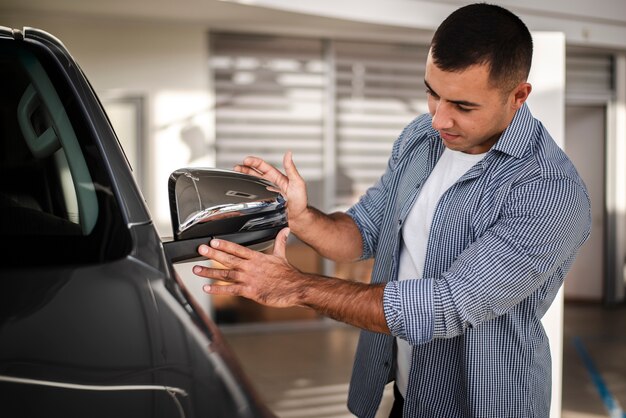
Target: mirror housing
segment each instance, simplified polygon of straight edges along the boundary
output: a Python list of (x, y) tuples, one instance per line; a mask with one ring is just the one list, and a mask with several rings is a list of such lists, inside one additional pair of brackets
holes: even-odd
[(164, 243), (166, 254), (173, 263), (199, 257), (196, 249), (199, 245), (208, 243), (214, 237), (234, 242), (260, 250), (269, 247), (280, 230), (287, 226), (286, 201), (279, 193), (275, 192), (276, 186), (263, 179), (233, 171), (217, 169), (184, 168), (175, 171), (170, 175), (168, 186), (173, 239)]

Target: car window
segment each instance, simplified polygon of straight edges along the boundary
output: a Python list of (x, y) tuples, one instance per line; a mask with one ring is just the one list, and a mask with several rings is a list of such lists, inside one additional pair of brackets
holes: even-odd
[(2, 212), (0, 219), (0, 238), (3, 242), (2, 251), (11, 255), (9, 263), (20, 265), (75, 264), (91, 263), (119, 258), (129, 251), (130, 239), (118, 206), (93, 133), (90, 129), (86, 114), (79, 105), (79, 100), (56, 60), (44, 49), (20, 41), (0, 40), (0, 205)]

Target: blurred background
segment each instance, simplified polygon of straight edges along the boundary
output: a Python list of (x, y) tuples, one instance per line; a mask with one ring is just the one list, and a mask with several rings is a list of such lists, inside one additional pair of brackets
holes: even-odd
[[(430, 36), (444, 17), (467, 1), (369, 0), (252, 0), (230, 1), (208, 0), (0, 0), (0, 25), (18, 28), (25, 26), (41, 28), (60, 38), (81, 65), (99, 95), (116, 130), (161, 235), (172, 236), (167, 191), (167, 176), (176, 169), (190, 166), (230, 168), (248, 155), (258, 155), (280, 167), (284, 151), (293, 150), (296, 164), (307, 181), (311, 204), (327, 211), (346, 209), (384, 172), (391, 145), (406, 124), (428, 108), (422, 80)], [(534, 33), (554, 33), (560, 43), (543, 51), (543, 57), (557, 60), (535, 73), (533, 84), (555, 79), (532, 110), (556, 101), (557, 117), (548, 116), (551, 132), (576, 164), (589, 188), (594, 211), (592, 234), (567, 279), (556, 321), (556, 348), (562, 357), (563, 391), (556, 390), (557, 413), (570, 417), (624, 416), (620, 405), (626, 405), (626, 312), (624, 308), (624, 261), (626, 257), (626, 4), (621, 0), (532, 0), (524, 1), (495, 1), (519, 15)], [(260, 392), (281, 417), (348, 417), (344, 404), (358, 330), (319, 317), (307, 309), (269, 309), (239, 298), (204, 298), (206, 308), (222, 328)], [(301, 270), (367, 281), (372, 263), (333, 264), (323, 260), (296, 239), (289, 241), (288, 259)], [(188, 265), (179, 265), (178, 272), (199, 289)], [(386, 395), (381, 415), (391, 399)]]

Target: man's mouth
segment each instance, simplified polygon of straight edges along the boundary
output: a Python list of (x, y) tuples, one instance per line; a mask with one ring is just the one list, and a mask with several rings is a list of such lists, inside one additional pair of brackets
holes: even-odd
[(459, 138), (461, 136), (457, 134), (447, 133), (449, 132), (440, 131), (440, 134), (443, 140), (449, 141), (453, 141)]

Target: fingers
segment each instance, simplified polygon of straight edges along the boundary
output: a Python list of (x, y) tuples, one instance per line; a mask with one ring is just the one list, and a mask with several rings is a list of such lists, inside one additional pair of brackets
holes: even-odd
[(263, 177), (264, 173), (270, 170), (271, 165), (267, 163), (262, 159), (257, 157), (250, 156), (245, 158), (241, 164), (235, 165), (234, 170), (246, 174), (253, 175), (259, 177)]
[(231, 265), (234, 260), (241, 259), (246, 260), (252, 257), (255, 253), (255, 251), (235, 243), (229, 241), (217, 239), (212, 239), (209, 244), (211, 246), (203, 245), (198, 246), (198, 252), (202, 255), (208, 258), (219, 262), (226, 265)]
[(226, 295), (239, 296), (241, 293), (241, 287), (238, 283), (237, 277), (237, 273), (231, 270), (217, 269), (198, 266), (194, 266), (193, 273), (201, 277), (216, 280), (222, 283), (229, 282), (229, 284), (218, 284), (214, 283), (210, 284), (205, 284), (202, 289), (206, 293), (217, 295)]
[(210, 241), (210, 245), (213, 249), (231, 254), (242, 259), (248, 259), (252, 258), (256, 254), (258, 254), (258, 252), (236, 243), (229, 241), (221, 239), (215, 239), (215, 238)]
[(255, 156), (249, 156), (243, 159), (243, 165), (254, 169), (260, 173), (264, 173), (268, 171), (274, 167), (263, 159)]
[[(192, 270), (195, 275), (205, 278), (220, 281), (222, 284), (210, 283), (203, 286), (203, 292), (215, 295), (226, 295), (239, 296), (241, 293), (240, 278), (240, 274), (237, 270), (213, 268), (195, 265)], [(223, 282), (228, 282), (228, 284), (223, 284)]]
[(202, 290), (206, 293), (214, 295), (221, 295), (240, 296), (239, 288), (237, 286), (225, 285), (208, 284), (203, 286)]
[(193, 273), (200, 277), (218, 281), (203, 286), (203, 291), (210, 294), (242, 296), (266, 305), (280, 307), (294, 306), (297, 295), (291, 293), (290, 285), (299, 272), (289, 264), (285, 256), (287, 239), (289, 234), (289, 228), (283, 228), (276, 237), (273, 255), (260, 253), (230, 242), (221, 240), (213, 240), (207, 245), (201, 245), (197, 251), (202, 255), (221, 264), (226, 268), (207, 267), (198, 265), (193, 267)]
[(192, 272), (198, 276), (209, 279), (217, 280), (221, 282), (227, 282), (230, 284), (207, 284), (203, 286), (203, 292), (215, 295), (226, 295), (239, 296), (241, 291), (240, 280), (241, 272), (235, 269), (230, 269), (236, 267), (247, 260), (243, 257), (247, 255), (248, 249), (226, 241), (218, 240), (213, 239), (210, 243), (210, 247), (206, 245), (202, 245), (198, 248), (198, 252), (202, 255), (223, 265), (228, 268), (213, 268), (197, 265), (193, 267)]
[(239, 172), (242, 173), (258, 177), (263, 177), (263, 173), (252, 167), (241, 164), (240, 165), (236, 165), (234, 166), (234, 170)]
[(287, 240), (290, 232), (289, 228), (283, 228), (278, 234), (275, 239), (273, 254), (274, 255), (281, 258), (286, 259), (286, 250)]
[(244, 159), (243, 163), (234, 167), (235, 171), (263, 178), (280, 186), (282, 186), (288, 179), (276, 168), (262, 159), (257, 157), (249, 156)]
[(213, 268), (196, 265), (192, 270), (195, 275), (205, 278), (227, 282), (237, 282), (238, 278), (238, 274), (235, 270)]
[(283, 165), (285, 169), (286, 174), (290, 181), (293, 180), (300, 180), (302, 179), (299, 173), (293, 160), (293, 155), (291, 151), (287, 151), (283, 158)]

